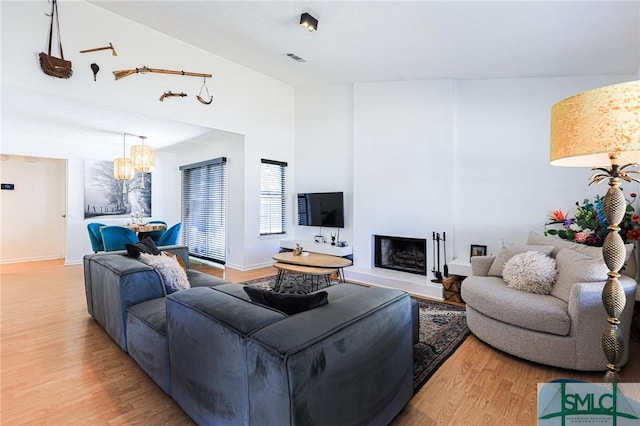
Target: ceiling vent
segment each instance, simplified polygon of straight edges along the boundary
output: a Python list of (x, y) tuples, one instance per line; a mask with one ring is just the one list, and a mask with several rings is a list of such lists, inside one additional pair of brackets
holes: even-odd
[(298, 56), (293, 53), (286, 53), (286, 57), (287, 56), (292, 59), (298, 62), (299, 62), (303, 63), (307, 61), (306, 60)]

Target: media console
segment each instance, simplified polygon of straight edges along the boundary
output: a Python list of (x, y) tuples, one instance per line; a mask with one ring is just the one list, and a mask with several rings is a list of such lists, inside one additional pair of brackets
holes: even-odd
[(324, 254), (342, 257), (350, 257), (354, 253), (351, 246), (343, 247), (333, 246), (329, 243), (316, 242), (311, 240), (292, 240), (280, 240), (280, 247), (284, 249), (291, 250), (296, 249), (296, 243), (299, 242), (304, 251)]

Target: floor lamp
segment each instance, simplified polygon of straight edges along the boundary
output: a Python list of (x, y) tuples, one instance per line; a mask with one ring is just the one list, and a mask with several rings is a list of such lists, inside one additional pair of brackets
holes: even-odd
[(640, 81), (632, 81), (591, 90), (563, 100), (552, 106), (550, 156), (552, 165), (581, 167), (590, 166), (596, 172), (590, 179), (590, 184), (608, 181), (609, 186), (604, 203), (605, 216), (609, 224), (608, 232), (603, 245), (603, 258), (609, 270), (602, 294), (602, 301), (608, 317), (608, 324), (602, 338), (602, 348), (608, 363), (604, 382), (619, 383), (619, 364), (624, 354), (624, 339), (619, 326), (619, 317), (626, 304), (626, 296), (618, 279), (626, 258), (624, 243), (619, 233), (619, 225), (625, 215), (626, 201), (620, 188), (621, 180), (640, 182), (630, 175), (639, 173), (635, 168), (640, 159)]

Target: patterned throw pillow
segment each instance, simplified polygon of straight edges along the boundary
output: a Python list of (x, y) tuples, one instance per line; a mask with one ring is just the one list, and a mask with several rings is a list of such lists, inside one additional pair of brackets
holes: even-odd
[(139, 260), (157, 270), (163, 279), (167, 294), (170, 294), (176, 291), (191, 287), (185, 271), (180, 265), (175, 256), (167, 256), (163, 254), (159, 255), (153, 255), (145, 253), (140, 253)]
[(508, 286), (515, 289), (532, 293), (544, 294), (546, 295), (550, 294), (557, 275), (556, 265), (556, 261), (550, 257), (537, 251), (528, 251), (514, 256), (504, 265), (503, 272), (503, 277)]

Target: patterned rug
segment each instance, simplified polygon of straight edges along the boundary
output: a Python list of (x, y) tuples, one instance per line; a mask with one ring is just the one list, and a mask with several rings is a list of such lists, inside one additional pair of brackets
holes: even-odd
[[(465, 309), (457, 306), (435, 301), (413, 298), (419, 303), (420, 334), (418, 343), (414, 345), (414, 394), (420, 389), (439, 367), (460, 345), (470, 333), (467, 326)], [(316, 289), (316, 281), (309, 280), (298, 274), (287, 273), (284, 277), (280, 290), (281, 293), (287, 293), (304, 294)], [(275, 276), (243, 282), (242, 284), (250, 285), (272, 290), (275, 283)], [(325, 284), (321, 279), (319, 287), (322, 288)], [(332, 279), (331, 284), (339, 284), (336, 280)]]

